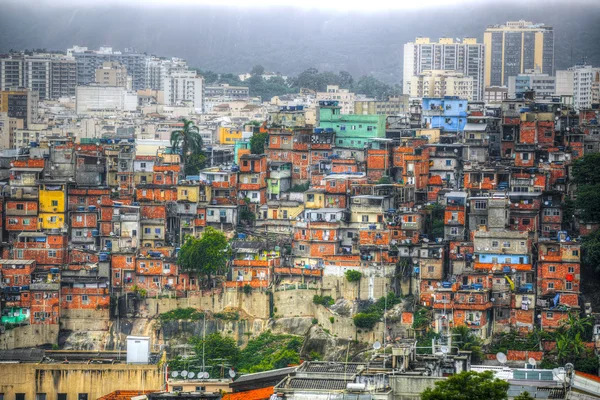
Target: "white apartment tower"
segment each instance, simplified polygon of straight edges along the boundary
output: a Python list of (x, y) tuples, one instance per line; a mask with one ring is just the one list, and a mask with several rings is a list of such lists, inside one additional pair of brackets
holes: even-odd
[(193, 106), (198, 112), (202, 112), (203, 108), (203, 93), (204, 79), (193, 71), (171, 72), (170, 76), (164, 78), (163, 83), (165, 104), (172, 106)]
[(576, 110), (591, 108), (593, 100), (593, 90), (595, 74), (599, 69), (588, 65), (578, 65), (565, 70), (560, 70), (556, 72), (556, 95), (562, 95), (573, 96), (573, 105)]
[(472, 38), (466, 38), (462, 40), (449, 38), (440, 38), (438, 42), (431, 42), (429, 38), (419, 37), (413, 42), (405, 43), (404, 48), (403, 79), (403, 94), (410, 94), (410, 81), (413, 76), (418, 76), (425, 71), (433, 70), (440, 71), (455, 71), (461, 73), (465, 76), (472, 77), (473, 85), (472, 101), (483, 101), (483, 90), (485, 46)]

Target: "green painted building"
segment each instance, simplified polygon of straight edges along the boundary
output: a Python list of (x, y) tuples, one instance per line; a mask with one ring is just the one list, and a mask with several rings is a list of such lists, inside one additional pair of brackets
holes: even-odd
[(374, 138), (385, 138), (386, 134), (386, 116), (365, 114), (360, 115), (354, 114), (340, 114), (340, 108), (336, 101), (321, 101), (319, 104), (319, 129), (325, 132), (335, 132), (335, 146), (338, 147), (362, 149), (367, 144)]

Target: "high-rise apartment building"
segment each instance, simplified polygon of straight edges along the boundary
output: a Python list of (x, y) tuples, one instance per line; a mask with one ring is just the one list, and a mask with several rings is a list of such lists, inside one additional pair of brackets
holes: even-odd
[(454, 96), (471, 101), (473, 100), (473, 78), (456, 71), (446, 71), (428, 70), (412, 77), (409, 83), (409, 93), (411, 98), (437, 97)]
[(12, 90), (8, 90), (0, 91), (0, 113), (6, 113), (8, 118), (14, 118), (23, 120), (23, 126), (26, 128), (37, 119), (39, 97), (38, 92), (25, 89), (16, 89)]
[(164, 96), (165, 104), (173, 106), (182, 105), (192, 106), (197, 110), (203, 110), (203, 93), (204, 79), (200, 76), (197, 75), (195, 71), (187, 71), (185, 72), (174, 72), (164, 79), (163, 85), (164, 87)]
[(178, 58), (165, 59), (154, 57), (146, 59), (146, 88), (154, 90), (164, 90), (164, 79), (174, 72), (183, 72), (188, 71), (188, 66), (185, 60)]
[(0, 58), (0, 91), (4, 91), (13, 88), (24, 87), (25, 71), (24, 59), (22, 55), (10, 55), (6, 57)]
[(53, 59), (51, 65), (51, 93), (50, 97), (53, 99), (58, 99), (62, 97), (73, 97), (76, 95), (77, 79), (77, 63), (73, 58), (63, 58)]
[(124, 87), (131, 91), (132, 84), (131, 79), (128, 75), (126, 68), (120, 64), (116, 62), (104, 62), (101, 68), (97, 69), (95, 75), (95, 82), (102, 86), (111, 86)]
[(489, 25), (484, 34), (485, 56), (485, 86), (507, 86), (509, 77), (525, 73), (526, 70), (540, 70), (543, 74), (554, 75), (554, 33), (552, 27), (541, 24), (533, 24), (532, 22), (520, 20), (506, 23), (505, 25)]
[(559, 95), (573, 96), (573, 105), (576, 110), (591, 108), (593, 101), (593, 93), (594, 81), (596, 74), (600, 69), (587, 65), (577, 65), (566, 70), (560, 70), (556, 72), (556, 94)]
[(556, 78), (547, 74), (537, 73), (527, 73), (525, 74), (521, 74), (509, 77), (508, 82), (508, 94), (509, 98), (514, 98), (519, 95), (531, 90), (535, 92), (535, 98), (541, 98), (553, 95), (556, 93)]
[(103, 47), (95, 51), (82, 47), (76, 46), (67, 50), (67, 55), (72, 55), (77, 62), (77, 75), (78, 85), (86, 85), (95, 82), (95, 73), (97, 69), (101, 68), (104, 62), (117, 62), (126, 68), (129, 74), (132, 78), (132, 86), (133, 90), (141, 90), (146, 88), (146, 62), (148, 56), (134, 52), (123, 52), (114, 51), (109, 47)]
[(450, 38), (440, 38), (438, 42), (432, 42), (429, 38), (419, 37), (414, 42), (406, 43), (404, 47), (403, 88), (403, 94), (410, 94), (410, 84), (411, 78), (429, 70), (443, 71), (456, 71), (473, 78), (472, 101), (481, 101), (483, 97), (483, 68), (485, 48), (483, 44), (479, 43), (473, 38), (465, 38), (461, 41)]
[(12, 54), (0, 59), (0, 90), (6, 90), (18, 88), (26, 88), (38, 92), (40, 100), (53, 99), (66, 96), (71, 97), (75, 95), (76, 80), (77, 74), (76, 63), (74, 59), (66, 57), (61, 54), (35, 54), (31, 55), (17, 54)]

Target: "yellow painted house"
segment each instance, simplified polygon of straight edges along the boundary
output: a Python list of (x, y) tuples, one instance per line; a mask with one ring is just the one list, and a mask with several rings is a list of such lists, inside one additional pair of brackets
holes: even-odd
[(218, 134), (218, 139), (220, 144), (226, 145), (232, 145), (236, 142), (242, 140), (242, 130), (231, 127), (219, 127)]
[(65, 215), (66, 209), (66, 188), (64, 184), (53, 184), (46, 183), (40, 184), (39, 193), (39, 225), (41, 229), (60, 229), (64, 228), (66, 219)]
[(195, 203), (199, 201), (200, 186), (196, 185), (190, 185), (177, 185), (177, 200), (185, 202), (191, 202)]
[(294, 219), (300, 215), (304, 209), (304, 205), (301, 203), (293, 201), (278, 201), (276, 202), (269, 202), (268, 207), (267, 214), (265, 219), (278, 220), (289, 220)]
[(304, 201), (306, 209), (316, 209), (325, 208), (325, 192), (322, 190), (309, 190), (304, 193)]

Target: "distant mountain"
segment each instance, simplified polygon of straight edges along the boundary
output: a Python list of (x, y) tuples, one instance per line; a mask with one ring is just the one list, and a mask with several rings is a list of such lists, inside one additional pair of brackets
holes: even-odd
[(567, 68), (587, 55), (587, 62), (600, 67), (600, 1), (531, 1), (471, 4), (421, 10), (369, 13), (297, 10), (290, 8), (252, 9), (183, 6), (136, 8), (129, 6), (52, 6), (46, 3), (31, 5), (6, 0), (0, 7), (0, 52), (36, 48), (65, 50), (75, 44), (95, 49), (100, 46), (109, 46), (119, 50), (129, 48), (162, 56), (177, 56), (187, 59), (191, 66), (218, 71), (239, 73), (249, 71), (253, 65), (261, 64), (268, 70), (294, 75), (310, 67), (334, 71), (347, 70), (356, 77), (369, 73), (391, 84), (401, 79), (403, 44), (419, 35), (433, 38), (475, 36), (481, 41), (486, 25), (521, 19), (554, 26), (555, 32), (556, 68)]

